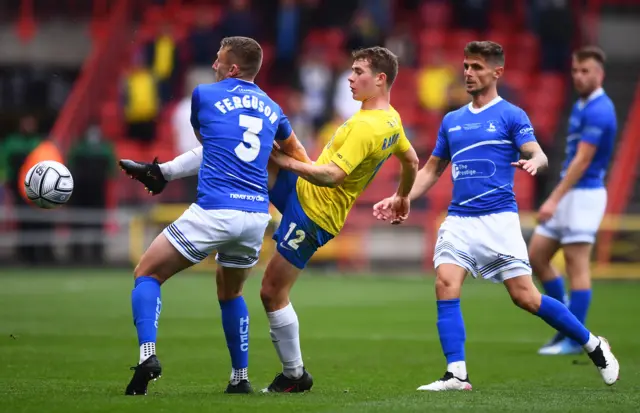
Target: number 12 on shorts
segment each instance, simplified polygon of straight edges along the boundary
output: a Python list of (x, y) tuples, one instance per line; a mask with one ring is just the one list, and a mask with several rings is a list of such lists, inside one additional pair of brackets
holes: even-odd
[[(296, 230), (297, 224), (293, 222), (289, 224), (289, 230), (285, 235), (281, 243), (286, 242), (289, 247), (294, 250), (298, 250), (300, 243), (305, 240), (306, 235), (304, 231), (300, 229)], [(294, 231), (295, 229), (295, 238), (290, 238)]]

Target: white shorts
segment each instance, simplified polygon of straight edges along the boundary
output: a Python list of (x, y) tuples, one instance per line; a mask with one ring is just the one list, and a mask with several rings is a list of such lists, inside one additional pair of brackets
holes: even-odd
[(583, 243), (593, 244), (605, 212), (607, 201), (607, 193), (605, 188), (596, 188), (594, 189), (572, 189), (561, 199), (553, 216), (550, 220), (536, 227), (535, 233), (558, 241), (562, 244)]
[(206, 258), (213, 250), (217, 250), (216, 261), (224, 267), (243, 268), (251, 268), (257, 263), (265, 232), (271, 217), (266, 213), (256, 213), (225, 209), (215, 210), (205, 210), (196, 204), (193, 204), (175, 221), (164, 229), (163, 233), (175, 248), (186, 258), (194, 263), (198, 263)]
[(448, 216), (439, 229), (434, 256), (434, 268), (446, 263), (457, 265), (464, 268), (475, 277), (479, 275), (486, 279), (492, 279), (499, 282), (519, 276), (532, 274), (528, 256), (527, 247), (522, 235), (518, 213), (511, 212), (503, 212), (476, 217)]

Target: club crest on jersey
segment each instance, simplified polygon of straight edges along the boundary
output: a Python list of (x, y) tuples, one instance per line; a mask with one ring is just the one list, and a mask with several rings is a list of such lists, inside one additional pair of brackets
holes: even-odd
[(488, 132), (494, 133), (498, 131), (498, 122), (494, 120), (490, 120), (485, 123), (485, 130)]

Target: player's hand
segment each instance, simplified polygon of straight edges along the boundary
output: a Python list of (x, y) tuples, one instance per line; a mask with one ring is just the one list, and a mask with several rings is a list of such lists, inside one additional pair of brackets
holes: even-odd
[(274, 142), (274, 146), (271, 152), (270, 156), (270, 160), (277, 164), (280, 168), (287, 169), (292, 158), (280, 150), (278, 145)]
[(538, 222), (543, 223), (551, 219), (555, 213), (558, 203), (551, 199), (549, 199), (543, 203), (539, 210), (538, 215)]
[(396, 225), (400, 224), (408, 218), (409, 214), (410, 206), (410, 202), (409, 197), (402, 197), (397, 195), (393, 197), (393, 201), (392, 208), (393, 216), (391, 224)]
[(394, 195), (394, 196), (386, 198), (374, 205), (373, 210), (373, 214), (376, 219), (385, 221), (390, 220), (393, 225), (401, 224), (403, 222), (408, 218), (410, 206), (410, 202), (408, 197), (401, 197)]
[(516, 162), (511, 162), (511, 166), (521, 169), (527, 172), (532, 176), (535, 176), (539, 167), (536, 161), (532, 159), (527, 160), (523, 159), (521, 159)]
[(380, 201), (373, 206), (373, 215), (376, 219), (385, 221), (392, 219), (393, 211), (392, 213), (393, 197), (389, 197)]

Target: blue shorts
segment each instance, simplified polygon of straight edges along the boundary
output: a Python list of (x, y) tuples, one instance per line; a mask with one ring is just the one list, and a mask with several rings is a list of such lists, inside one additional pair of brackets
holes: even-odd
[(273, 237), (277, 244), (277, 250), (286, 260), (299, 269), (303, 269), (318, 248), (326, 244), (334, 236), (319, 226), (308, 217), (302, 208), (297, 195), (296, 186), (298, 176), (288, 171), (281, 170), (278, 174), (274, 187), (269, 192), (270, 201), (283, 216), (280, 224)]

